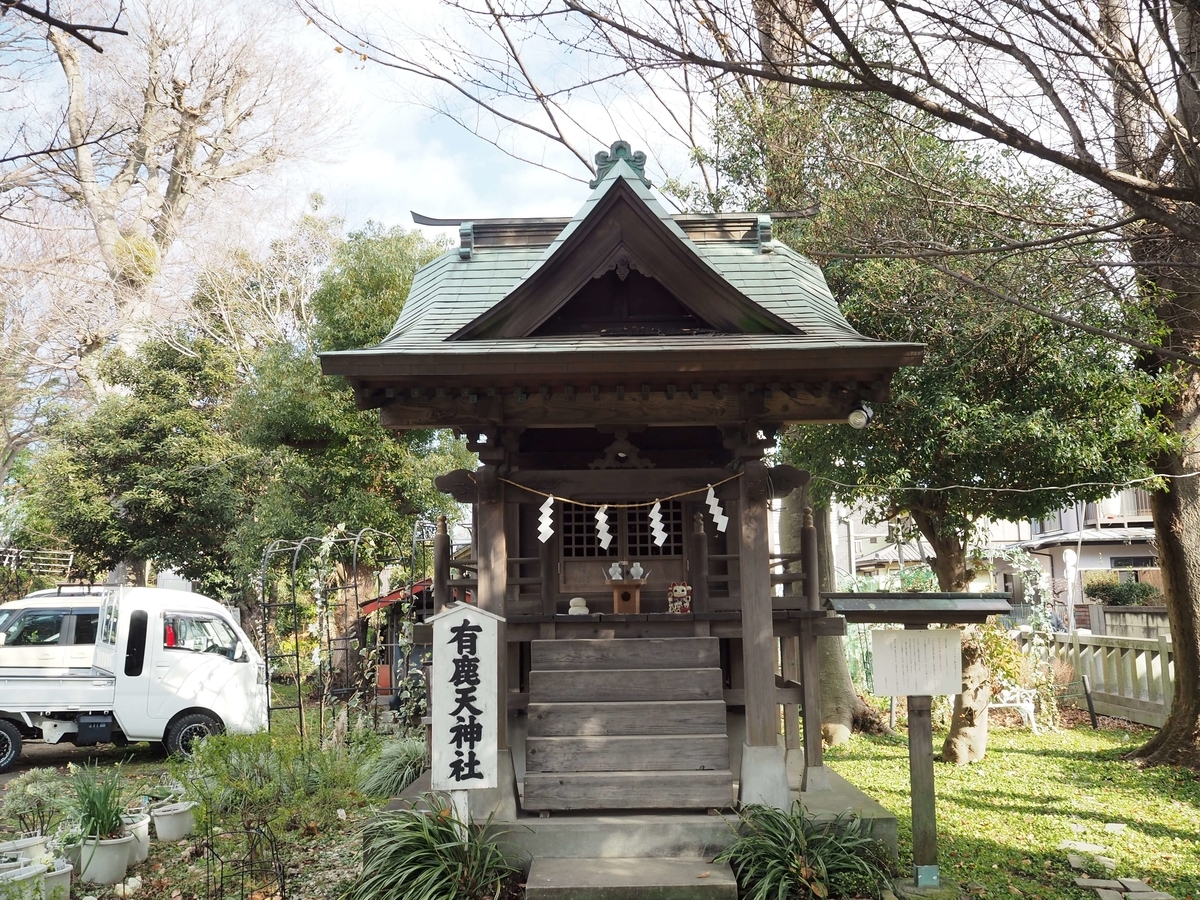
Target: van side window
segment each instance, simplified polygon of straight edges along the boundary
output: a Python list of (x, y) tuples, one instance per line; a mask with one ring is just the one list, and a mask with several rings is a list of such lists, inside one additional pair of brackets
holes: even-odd
[(220, 654), (231, 660), (243, 661), (247, 658), (244, 647), (238, 654), (239, 640), (226, 622), (215, 616), (200, 614), (180, 614), (166, 613), (164, 620), (163, 645), (165, 649), (191, 652)]
[(64, 618), (67, 613), (63, 610), (27, 610), (8, 625), (5, 631), (5, 646), (53, 645), (59, 643)]
[(75, 618), (74, 645), (95, 644), (98, 626), (98, 612), (76, 611)]
[(136, 610), (131, 614), (124, 669), (124, 675), (129, 676), (141, 676), (143, 669), (147, 642), (148, 616), (146, 610)]
[(116, 603), (111, 601), (105, 603), (102, 609), (103, 619), (101, 626), (100, 641), (106, 644), (115, 644), (117, 636), (118, 610)]

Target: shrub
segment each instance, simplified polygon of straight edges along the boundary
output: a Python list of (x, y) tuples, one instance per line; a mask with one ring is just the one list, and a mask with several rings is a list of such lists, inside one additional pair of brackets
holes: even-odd
[(1129, 606), (1153, 604), (1161, 599), (1161, 591), (1154, 585), (1144, 582), (1098, 582), (1087, 585), (1085, 589), (1086, 595), (1102, 604), (1116, 606)]
[(740, 895), (748, 900), (823, 898), (853, 896), (866, 892), (877, 898), (888, 881), (891, 866), (882, 844), (865, 833), (862, 819), (855, 817), (839, 818), (819, 824), (803, 815), (798, 801), (789, 812), (762, 805), (749, 805), (741, 811), (737, 841), (714, 860), (730, 862), (738, 881)]
[(364, 840), (362, 875), (343, 896), (343, 900), (481, 900), (484, 896), (499, 897), (501, 883), (520, 870), (505, 858), (496, 844), (483, 838), (488, 825), (463, 824), (451, 815), (447, 798), (430, 793), (422, 798), (432, 811), (408, 809), (386, 814), (372, 822)]
[(0, 798), (0, 819), (17, 822), (18, 831), (48, 835), (53, 826), (62, 818), (66, 805), (64, 797), (69, 787), (67, 779), (55, 770), (48, 768), (33, 768), (11, 780)]
[(306, 816), (330, 814), (357, 796), (359, 773), (377, 751), (377, 740), (356, 730), (345, 741), (320, 748), (303, 744), (299, 738), (268, 733), (246, 734), (223, 734), (208, 736), (195, 748), (191, 758), (174, 763), (173, 772), (191, 796), (203, 803), (205, 810), (218, 818), (236, 814), (244, 824), (255, 825), (289, 816), (303, 808)]
[(363, 793), (373, 796), (392, 797), (397, 796), (415, 780), (427, 768), (425, 741), (420, 738), (403, 738), (385, 743), (379, 756), (365, 764), (361, 771), (359, 786)]

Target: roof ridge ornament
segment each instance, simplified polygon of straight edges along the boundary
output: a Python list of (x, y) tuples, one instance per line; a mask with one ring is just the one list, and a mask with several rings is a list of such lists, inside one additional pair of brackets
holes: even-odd
[(616, 164), (620, 160), (624, 160), (634, 171), (647, 188), (653, 187), (645, 175), (646, 153), (642, 151), (632, 151), (631, 145), (627, 141), (618, 140), (612, 144), (609, 150), (598, 151), (595, 156), (597, 170), (595, 178), (589, 182), (589, 187), (594, 190)]

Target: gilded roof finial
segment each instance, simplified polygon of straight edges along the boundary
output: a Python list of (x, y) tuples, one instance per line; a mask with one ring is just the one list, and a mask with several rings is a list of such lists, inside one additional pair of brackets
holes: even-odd
[(635, 172), (648, 188), (652, 186), (645, 174), (645, 166), (647, 159), (645, 152), (641, 151), (634, 152), (628, 142), (622, 141), (617, 141), (612, 144), (610, 149), (597, 152), (595, 159), (597, 170), (596, 177), (588, 184), (593, 190), (619, 160), (624, 160)]

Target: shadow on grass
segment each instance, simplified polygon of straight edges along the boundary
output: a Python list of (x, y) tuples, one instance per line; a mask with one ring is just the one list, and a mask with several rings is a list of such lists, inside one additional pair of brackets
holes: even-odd
[[(1111, 815), (1071, 807), (1072, 798), (1068, 796), (1050, 796), (1045, 798), (1045, 802), (1022, 801), (1014, 802), (1012, 794), (1001, 791), (971, 791), (969, 795), (958, 792), (945, 799), (957, 806), (977, 810), (1045, 816), (1057, 816), (1074, 821), (1091, 821), (1102, 825), (1115, 821)], [(1194, 843), (1198, 837), (1196, 831), (1174, 828), (1163, 824), (1142, 821), (1125, 823), (1129, 831), (1154, 838), (1170, 838)], [(984, 798), (998, 798), (993, 800)]]
[[(1095, 891), (1075, 887), (1074, 878), (1086, 874), (1095, 877), (1110, 877), (1099, 864), (1092, 864), (1086, 873), (1074, 870), (1069, 865), (1066, 852), (1053, 847), (1001, 842), (945, 829), (939, 841), (939, 864), (943, 881), (955, 881), (973, 897), (1010, 899), (1019, 896), (1044, 900), (1095, 900)], [(1119, 868), (1115, 874), (1119, 877), (1143, 877), (1156, 888), (1166, 890), (1181, 899), (1200, 895), (1200, 878), (1185, 877), (1170, 881), (1168, 874), (1147, 865), (1136, 871)], [(901, 820), (901, 867), (905, 875), (911, 875), (910, 822)]]

